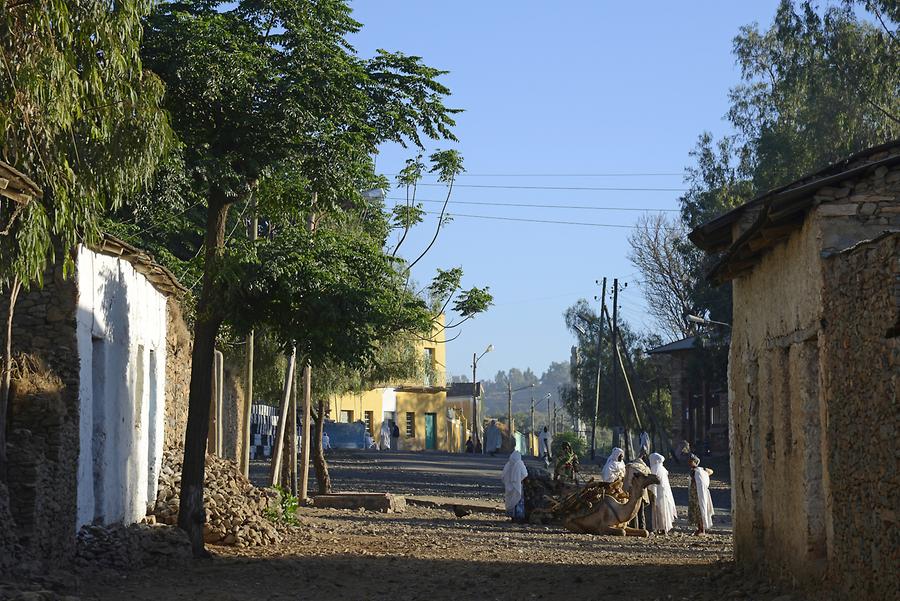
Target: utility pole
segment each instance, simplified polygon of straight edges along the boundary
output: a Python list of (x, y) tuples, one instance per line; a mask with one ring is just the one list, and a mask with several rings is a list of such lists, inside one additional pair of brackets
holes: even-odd
[[(614, 423), (613, 446), (620, 446), (619, 435), (618, 429), (620, 426), (618, 402), (617, 383), (615, 359), (615, 351), (611, 355), (611, 364), (610, 374), (612, 378), (613, 411)], [(613, 284), (613, 318), (611, 338), (611, 342), (612, 350), (616, 348), (618, 336), (617, 319), (617, 311), (618, 279), (614, 277)]]
[(477, 362), (477, 353), (473, 353), (473, 378), (472, 401), (472, 433), (473, 445), (477, 446), (478, 439), (479, 440), (477, 428), (477, 382), (476, 378)]
[(513, 450), (515, 449), (514, 432), (513, 427), (512, 404), (512, 392), (511, 383), (508, 378), (507, 386), (508, 384), (508, 428), (510, 443), (512, 444)]
[[(534, 389), (532, 386), (531, 395), (531, 412), (530, 416), (531, 426), (531, 432), (530, 436), (536, 436), (535, 429), (535, 408)], [(529, 438), (529, 447), (531, 443), (531, 438)], [(538, 456), (537, 454), (534, 456)]]
[(296, 362), (296, 348), (295, 346), (289, 359), (286, 371), (278, 425), (278, 431), (276, 436), (275, 447), (273, 451), (270, 478), (270, 485), (273, 486), (280, 483), (284, 450), (285, 431), (289, 424), (289, 410), (291, 386)]
[(596, 449), (596, 436), (597, 422), (599, 411), (601, 390), (602, 356), (602, 340), (603, 334), (602, 321), (602, 317), (605, 311), (606, 278), (605, 276), (602, 281), (601, 302), (601, 319), (598, 331), (597, 360), (597, 367), (595, 397), (595, 401), (592, 414), (591, 447), (591, 460), (595, 459)]

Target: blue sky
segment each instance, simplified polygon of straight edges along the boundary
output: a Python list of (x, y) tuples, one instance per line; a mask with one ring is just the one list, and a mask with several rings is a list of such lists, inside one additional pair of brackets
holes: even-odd
[[(557, 3), (529, 0), (480, 1), (362, 0), (353, 3), (354, 15), (365, 26), (353, 41), (362, 56), (371, 56), (377, 47), (422, 56), (431, 65), (451, 72), (441, 80), (454, 92), (448, 103), (463, 110), (455, 130), (468, 174), (457, 182), (466, 185), (683, 189), (682, 174), (698, 135), (706, 129), (718, 135), (730, 132), (723, 117), (728, 107), (727, 92), (740, 78), (730, 50), (740, 26), (756, 21), (767, 27), (776, 10), (776, 0), (745, 2), (700, 1), (647, 3), (584, 1)], [(488, 312), (465, 324), (461, 336), (448, 345), (448, 374), (471, 374), (471, 354), (493, 344), (496, 350), (479, 361), (479, 377), (491, 377), (500, 369), (529, 367), (539, 374), (553, 361), (566, 360), (574, 340), (563, 323), (563, 311), (579, 299), (600, 295), (594, 281), (604, 276), (630, 283), (620, 297), (622, 318), (641, 328), (653, 330), (635, 271), (627, 258), (629, 229), (495, 220), (459, 216), (446, 226), (433, 249), (414, 270), (414, 278), (426, 283), (437, 267), (463, 266), (466, 285), (489, 285), (497, 303)], [(587, 210), (457, 204), (462, 202), (512, 203), (658, 209), (677, 209), (678, 191), (619, 191), (457, 187), (452, 196), (449, 213), (523, 219), (583, 222), (630, 226), (642, 214), (638, 211)], [(383, 148), (376, 162), (381, 173), (395, 174), (415, 151), (391, 145)], [(404, 244), (406, 257), (427, 246), (437, 218), (431, 215)], [(443, 199), (443, 188), (424, 185), (417, 196), (430, 200)], [(674, 174), (606, 177), (583, 174)], [(438, 211), (440, 204), (426, 201), (425, 210)], [(428, 151), (452, 146), (444, 142), (429, 147)], [(387, 196), (401, 198), (401, 190), (391, 190)]]

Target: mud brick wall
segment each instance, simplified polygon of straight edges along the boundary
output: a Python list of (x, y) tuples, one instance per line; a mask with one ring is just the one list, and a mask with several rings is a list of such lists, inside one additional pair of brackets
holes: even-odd
[[(64, 279), (61, 266), (58, 261), (45, 275), (43, 287), (21, 292), (14, 312), (12, 345), (14, 355), (26, 352), (39, 358), (64, 383), (61, 392), (53, 395), (25, 395), (16, 393), (14, 381), (11, 398), (10, 433), (8, 441), (10, 510), (15, 522), (15, 531), (27, 552), (50, 562), (71, 557), (74, 552), (77, 499), (78, 432), (79, 366), (76, 339), (76, 287), (73, 279)], [(5, 323), (8, 298), (3, 298), (0, 318)]]
[(167, 302), (166, 361), (166, 379), (164, 437), (164, 449), (183, 448), (187, 421), (192, 347), (192, 338), (183, 318), (179, 301), (170, 297)]
[(900, 434), (900, 411), (897, 404), (898, 381), (900, 377), (900, 234), (895, 233), (860, 245), (827, 260), (824, 271), (825, 283), (823, 315), (826, 322), (821, 349), (823, 394), (828, 413), (826, 444), (830, 482), (829, 506), (829, 578), (843, 599), (889, 599), (900, 590), (900, 515), (898, 504), (900, 500), (900, 452), (897, 441)]

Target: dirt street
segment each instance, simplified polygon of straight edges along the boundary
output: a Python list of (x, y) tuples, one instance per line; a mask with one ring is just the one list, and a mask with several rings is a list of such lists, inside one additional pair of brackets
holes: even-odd
[[(713, 533), (705, 537), (690, 537), (683, 505), (674, 535), (644, 539), (577, 535), (556, 527), (517, 525), (494, 513), (477, 513), (458, 519), (448, 509), (411, 506), (403, 513), (383, 514), (359, 511), (300, 508), (298, 526), (292, 527), (281, 544), (260, 548), (212, 547), (214, 559), (192, 562), (177, 570), (153, 568), (122, 575), (82, 579), (80, 594), (86, 599), (145, 601), (203, 599), (220, 601), (301, 600), (424, 599), (429, 601), (472, 599), (513, 599), (718, 600), (800, 601), (799, 595), (787, 596), (767, 582), (738, 573), (731, 562), (730, 519), (721, 514)], [(331, 458), (337, 489), (413, 492), (437, 496), (499, 501), (498, 470), (506, 459), (416, 454), (363, 456), (357, 453), (339, 453)], [(720, 478), (714, 483), (717, 507), (727, 494), (727, 481)], [(674, 486), (685, 487), (688, 477), (674, 469), (672, 476)]]

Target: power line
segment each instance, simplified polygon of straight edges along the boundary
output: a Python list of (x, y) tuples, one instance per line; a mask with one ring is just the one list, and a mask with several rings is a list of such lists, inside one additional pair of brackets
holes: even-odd
[[(454, 184), (454, 187), (471, 188), (514, 189), (566, 190), (571, 191), (622, 191), (685, 192), (689, 189), (681, 188), (663, 188), (609, 187), (589, 187), (567, 186), (536, 186), (514, 185), (469, 184)], [(431, 183), (419, 182), (417, 186), (432, 186), (447, 187), (446, 183)]]
[[(495, 220), (522, 222), (551, 224), (584, 226), (613, 228), (630, 229), (634, 229), (636, 225), (612, 224), (593, 223), (587, 222), (564, 221), (521, 218), (466, 214), (454, 213), (447, 213), (446, 216), (453, 217), (460, 217)], [(440, 215), (440, 212), (425, 211), (426, 214), (433, 215)]]
[[(685, 174), (681, 170), (680, 172), (634, 173), (575, 173), (563, 174), (559, 173), (555, 174), (515, 173), (500, 174), (496, 173), (479, 174), (465, 173), (457, 175), (457, 177), (650, 177), (673, 176), (681, 176)], [(389, 173), (384, 175), (393, 176), (401, 175), (398, 173)], [(432, 175), (436, 177), (438, 174), (422, 174), (424, 175)]]
[[(461, 201), (453, 199), (449, 202), (454, 205), (460, 204), (465, 205), (496, 206), (543, 208), (574, 209), (587, 210), (626, 211), (659, 212), (679, 212), (679, 209), (646, 208), (626, 207), (604, 207), (577, 205), (565, 205), (543, 204), (490, 202), (466, 201)], [(415, 198), (415, 202), (443, 203), (443, 200), (423, 199)], [(400, 197), (385, 197), (390, 200), (404, 201), (407, 199)]]

